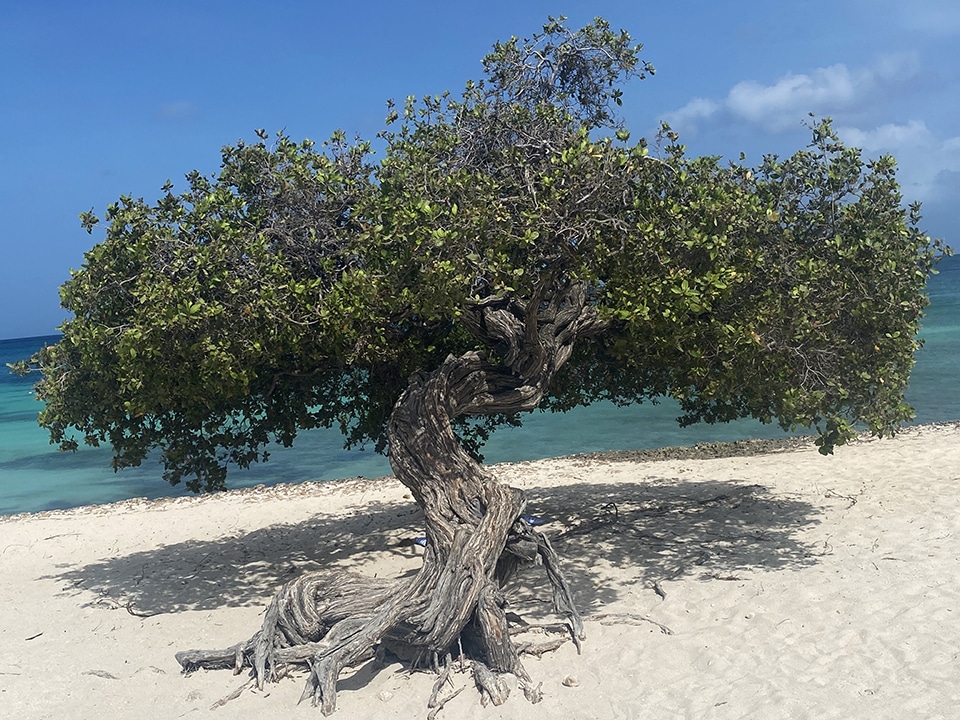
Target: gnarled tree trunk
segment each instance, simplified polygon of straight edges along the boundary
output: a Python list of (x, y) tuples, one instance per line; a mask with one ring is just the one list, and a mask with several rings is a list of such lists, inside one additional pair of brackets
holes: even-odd
[[(225, 651), (193, 651), (177, 654), (183, 669), (251, 665), (259, 685), (275, 676), (281, 665), (299, 660), (310, 665), (310, 675), (302, 698), (312, 697), (326, 716), (336, 708), (336, 683), (341, 671), (370, 657), (380, 645), (418, 665), (437, 661), (460, 644), (473, 659), (478, 686), (498, 705), (508, 693), (498, 674), (514, 673), (530, 701), (540, 699), (509, 636), (501, 587), (519, 558), (531, 559), (539, 554), (546, 567), (558, 610), (567, 614), (575, 642), (582, 638), (582, 625), (550, 544), (521, 517), (526, 502), (522, 491), (499, 483), (459, 445), (450, 421), (460, 416), (528, 411), (538, 407), (555, 372), (569, 358), (575, 339), (596, 331), (600, 324), (581, 286), (570, 286), (546, 300), (487, 299), (466, 310), (468, 328), (488, 347), (488, 353), (472, 352), (449, 358), (436, 370), (412, 376), (389, 421), (390, 461), (397, 478), (408, 488), (424, 511), (427, 541), (423, 564), (416, 577), (392, 583), (338, 573), (319, 572), (303, 576), (285, 586), (273, 600), (260, 631), (249, 640)], [(492, 363), (486, 355), (498, 356), (500, 363)]]

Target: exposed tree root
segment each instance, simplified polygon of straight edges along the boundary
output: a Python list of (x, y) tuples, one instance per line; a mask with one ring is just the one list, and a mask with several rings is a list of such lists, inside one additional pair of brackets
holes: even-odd
[[(358, 665), (379, 654), (392, 654), (415, 668), (429, 668), (437, 654), (426, 645), (410, 642), (410, 619), (424, 603), (412, 597), (416, 580), (386, 581), (343, 571), (321, 571), (302, 576), (284, 585), (268, 606), (261, 629), (246, 641), (221, 650), (188, 650), (175, 655), (185, 673), (200, 669), (232, 669), (236, 675), (248, 667), (257, 689), (280, 678), (292, 666), (306, 667), (308, 675), (300, 701), (310, 699), (327, 716), (336, 708), (336, 683), (342, 669)], [(453, 696), (439, 699), (441, 688), (449, 682), (452, 652), (471, 661), (473, 675), (483, 703), (502, 704), (511, 692), (502, 675), (508, 673), (515, 675), (526, 698), (535, 704), (542, 696), (539, 684), (535, 684), (520, 662), (520, 654), (540, 655), (558, 649), (568, 638), (558, 638), (542, 643), (514, 643), (510, 638), (504, 598), (497, 583), (482, 582), (474, 610), (450, 648), (427, 707), (439, 711)], [(512, 527), (499, 570), (504, 574), (516, 568), (516, 561), (540, 557), (554, 591), (555, 610), (567, 617), (572, 638), (579, 648), (583, 633), (582, 620), (573, 603), (572, 595), (559, 567), (558, 559), (547, 538), (519, 518)]]
[(628, 613), (617, 613), (609, 614), (608, 613), (591, 615), (588, 619), (597, 621), (602, 625), (628, 624), (629, 625), (651, 624), (659, 628), (662, 633), (668, 635), (672, 635), (675, 633), (670, 628), (644, 615)]
[(579, 652), (584, 626), (551, 543), (523, 516), (526, 500), (522, 491), (498, 483), (459, 443), (450, 420), (465, 415), (486, 415), (530, 411), (540, 404), (555, 373), (570, 357), (575, 339), (599, 330), (601, 324), (581, 285), (570, 284), (552, 294), (527, 301), (508, 297), (488, 297), (467, 308), (463, 324), (500, 360), (491, 362), (486, 353), (475, 351), (448, 357), (436, 371), (412, 375), (387, 424), (390, 463), (398, 480), (408, 488), (424, 513), (426, 540), (423, 565), (415, 577), (391, 583), (342, 572), (316, 572), (294, 580), (280, 590), (268, 608), (260, 631), (247, 641), (221, 651), (189, 651), (176, 656), (186, 672), (201, 667), (250, 667), (259, 689), (293, 662), (307, 665), (309, 672), (301, 700), (309, 698), (327, 716), (336, 709), (336, 685), (341, 671), (387, 650), (416, 668), (434, 665), (460, 648), (471, 659), (474, 678), (483, 700), (499, 705), (510, 695), (503, 675), (514, 674), (528, 700), (538, 703), (542, 693), (521, 664), (519, 650), (511, 638), (502, 589), (520, 563), (540, 559), (552, 588), (555, 609), (566, 617), (571, 636)]

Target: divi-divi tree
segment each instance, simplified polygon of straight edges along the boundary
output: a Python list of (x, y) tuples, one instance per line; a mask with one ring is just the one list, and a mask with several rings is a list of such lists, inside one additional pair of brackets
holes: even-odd
[[(370, 143), (338, 133), (321, 145), (279, 136), (225, 147), (218, 174), (191, 173), (181, 195), (168, 182), (155, 204), (124, 196), (105, 211), (105, 236), (62, 288), (62, 304), (72, 313), (57, 344), (44, 349), (30, 363), (41, 370), (42, 423), (66, 450), (83, 443), (112, 445), (115, 467), (134, 465), (158, 450), (167, 480), (198, 491), (224, 488), (228, 467), (264, 461), (271, 443), (291, 444), (301, 429), (339, 426), (349, 445), (369, 443), (388, 455), (393, 471), (425, 513), (423, 567), (414, 576), (390, 581), (331, 570), (307, 574), (282, 587), (253, 638), (225, 650), (180, 653), (183, 668), (249, 666), (261, 685), (291, 662), (309, 667), (305, 695), (332, 713), (339, 673), (382, 649), (422, 667), (461, 651), (472, 660), (479, 687), (498, 703), (507, 697), (502, 673), (514, 673), (531, 701), (540, 697), (510, 637), (502, 588), (520, 563), (539, 559), (576, 644), (584, 638), (582, 624), (554, 549), (524, 515), (525, 493), (496, 481), (483, 466), (478, 451), (489, 432), (537, 408), (564, 410), (605, 399), (624, 404), (665, 396), (678, 400), (684, 424), (747, 418), (816, 430), (824, 454), (862, 430), (885, 436), (911, 415), (903, 395), (914, 359), (927, 282), (940, 247), (918, 231), (919, 206), (904, 208), (891, 157), (866, 160), (838, 140), (827, 121), (810, 121), (811, 144), (787, 159), (769, 155), (753, 167), (712, 157), (691, 158), (667, 126), (654, 138), (634, 142), (616, 111), (626, 79), (653, 74), (629, 35), (599, 19), (575, 32), (553, 18), (532, 39), (498, 43), (483, 61), (483, 78), (462, 91), (389, 104), (384, 130)], [(91, 231), (101, 220), (85, 212), (81, 222)]]

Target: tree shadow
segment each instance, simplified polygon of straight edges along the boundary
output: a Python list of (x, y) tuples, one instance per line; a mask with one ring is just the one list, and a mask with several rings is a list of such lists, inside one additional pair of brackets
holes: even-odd
[[(655, 478), (636, 483), (578, 484), (528, 490), (529, 511), (549, 521), (543, 528), (554, 544), (582, 612), (587, 615), (621, 598), (631, 585), (674, 578), (691, 573), (722, 579), (730, 574), (755, 568), (803, 567), (817, 561), (817, 551), (798, 537), (804, 528), (817, 523), (821, 509), (804, 501), (779, 495), (765, 486), (730, 482), (693, 482), (672, 478)], [(121, 607), (142, 615), (265, 604), (282, 584), (304, 572), (333, 567), (347, 568), (370, 575), (386, 570), (399, 578), (420, 568), (420, 550), (411, 541), (422, 529), (422, 512), (411, 502), (400, 504), (372, 503), (351, 515), (333, 517), (318, 516), (298, 523), (276, 525), (212, 540), (182, 542), (70, 568), (50, 577), (65, 583), (62, 591), (85, 597), (85, 604)], [(507, 597), (536, 604), (551, 597), (541, 567), (524, 568)]]
[(335, 566), (373, 575), (387, 557), (389, 569), (403, 575), (420, 566), (419, 550), (411, 541), (422, 525), (422, 512), (413, 502), (401, 504), (370, 503), (361, 511), (333, 518), (319, 515), (299, 523), (277, 524), (212, 540), (188, 541), (93, 562), (79, 567), (73, 567), (48, 577), (65, 583), (61, 591), (87, 597), (85, 606), (109, 605), (124, 607), (136, 614), (147, 615), (265, 604), (280, 586), (303, 573)]
[[(660, 582), (692, 575), (707, 580), (730, 580), (755, 569), (796, 569), (817, 563), (820, 551), (801, 538), (804, 530), (819, 523), (823, 508), (759, 485), (733, 481), (687, 481), (675, 478), (646, 478), (643, 483), (573, 484), (528, 491), (530, 511), (551, 519), (557, 530), (550, 534), (582, 613), (588, 615), (623, 597), (637, 583), (652, 588)], [(543, 601), (546, 596), (539, 587), (529, 599)], [(523, 585), (530, 589), (529, 579)]]

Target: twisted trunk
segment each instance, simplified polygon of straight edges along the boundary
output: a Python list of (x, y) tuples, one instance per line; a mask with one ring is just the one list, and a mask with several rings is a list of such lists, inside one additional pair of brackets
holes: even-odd
[(541, 556), (554, 589), (556, 607), (568, 616), (575, 643), (582, 637), (582, 625), (549, 541), (520, 517), (527, 501), (520, 490), (500, 484), (459, 445), (451, 421), (460, 416), (529, 411), (539, 405), (556, 370), (569, 358), (575, 339), (597, 330), (599, 323), (580, 286), (570, 286), (547, 301), (491, 298), (470, 307), (464, 316), (468, 327), (502, 362), (493, 365), (480, 351), (449, 358), (436, 370), (412, 376), (389, 421), (390, 462), (397, 478), (409, 489), (424, 512), (427, 541), (423, 564), (415, 578), (394, 583), (321, 572), (298, 578), (280, 591), (268, 610), (262, 630), (245, 643), (223, 651), (194, 651), (177, 655), (184, 668), (252, 665), (259, 684), (274, 677), (283, 663), (306, 660), (311, 670), (302, 699), (310, 696), (326, 716), (336, 708), (336, 683), (341, 671), (370, 657), (379, 645), (393, 651), (417, 665), (438, 661), (460, 644), (473, 659), (478, 686), (497, 704), (506, 699), (507, 688), (497, 675), (508, 672), (517, 675), (529, 700), (536, 702), (540, 695), (523, 668), (509, 635), (501, 586), (519, 560)]

